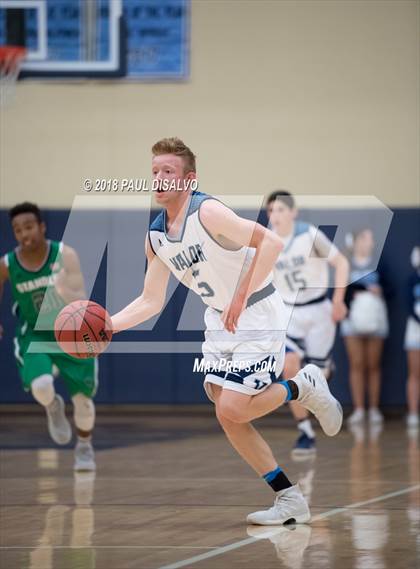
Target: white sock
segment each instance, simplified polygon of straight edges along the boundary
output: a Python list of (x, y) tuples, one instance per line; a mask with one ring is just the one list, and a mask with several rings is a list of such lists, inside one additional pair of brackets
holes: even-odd
[(312, 427), (312, 425), (310, 419), (306, 419), (298, 422), (298, 429), (304, 433), (310, 438), (315, 438), (315, 433)]

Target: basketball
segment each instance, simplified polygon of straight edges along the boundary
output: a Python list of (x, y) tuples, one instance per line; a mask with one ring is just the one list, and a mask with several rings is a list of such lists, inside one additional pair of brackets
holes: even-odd
[(74, 357), (83, 359), (96, 357), (106, 349), (112, 338), (112, 325), (110, 317), (105, 308), (95, 302), (87, 300), (81, 300), (72, 302), (63, 308), (58, 315), (55, 321), (54, 330), (56, 341), (64, 352)]

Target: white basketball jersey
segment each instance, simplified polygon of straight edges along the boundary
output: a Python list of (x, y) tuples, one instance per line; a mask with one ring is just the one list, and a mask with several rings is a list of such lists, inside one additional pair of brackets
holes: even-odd
[[(200, 205), (207, 199), (216, 199), (211, 196), (197, 191), (191, 193), (190, 201), (179, 239), (169, 237), (166, 232), (166, 213), (164, 209), (149, 226), (149, 240), (153, 251), (168, 267), (177, 279), (200, 296), (205, 304), (219, 310), (223, 310), (231, 301), (239, 282), (248, 269), (255, 253), (254, 249), (243, 246), (235, 250), (226, 249), (215, 241), (200, 222)], [(264, 287), (272, 281), (271, 273), (262, 284), (258, 290)]]
[(332, 259), (338, 252), (336, 248), (324, 233), (309, 223), (297, 221), (294, 225), (292, 234), (282, 239), (284, 247), (277, 260), (274, 272), (274, 283), (286, 303), (293, 304), (304, 304), (325, 295), (329, 284), (329, 271), (328, 260)]

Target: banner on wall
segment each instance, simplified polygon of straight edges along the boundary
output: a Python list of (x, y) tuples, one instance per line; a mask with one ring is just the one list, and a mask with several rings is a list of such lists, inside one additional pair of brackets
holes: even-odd
[(134, 79), (186, 79), (189, 75), (189, 54), (190, 0), (124, 0), (123, 7), (125, 17), (127, 37), (127, 77)]

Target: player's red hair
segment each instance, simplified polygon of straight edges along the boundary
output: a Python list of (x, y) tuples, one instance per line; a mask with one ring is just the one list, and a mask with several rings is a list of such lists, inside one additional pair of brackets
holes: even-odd
[(195, 156), (189, 147), (187, 147), (183, 141), (175, 136), (170, 138), (164, 138), (155, 143), (152, 148), (152, 152), (154, 156), (166, 154), (171, 154), (182, 157), (184, 161), (184, 173), (192, 172), (196, 172), (196, 163)]

